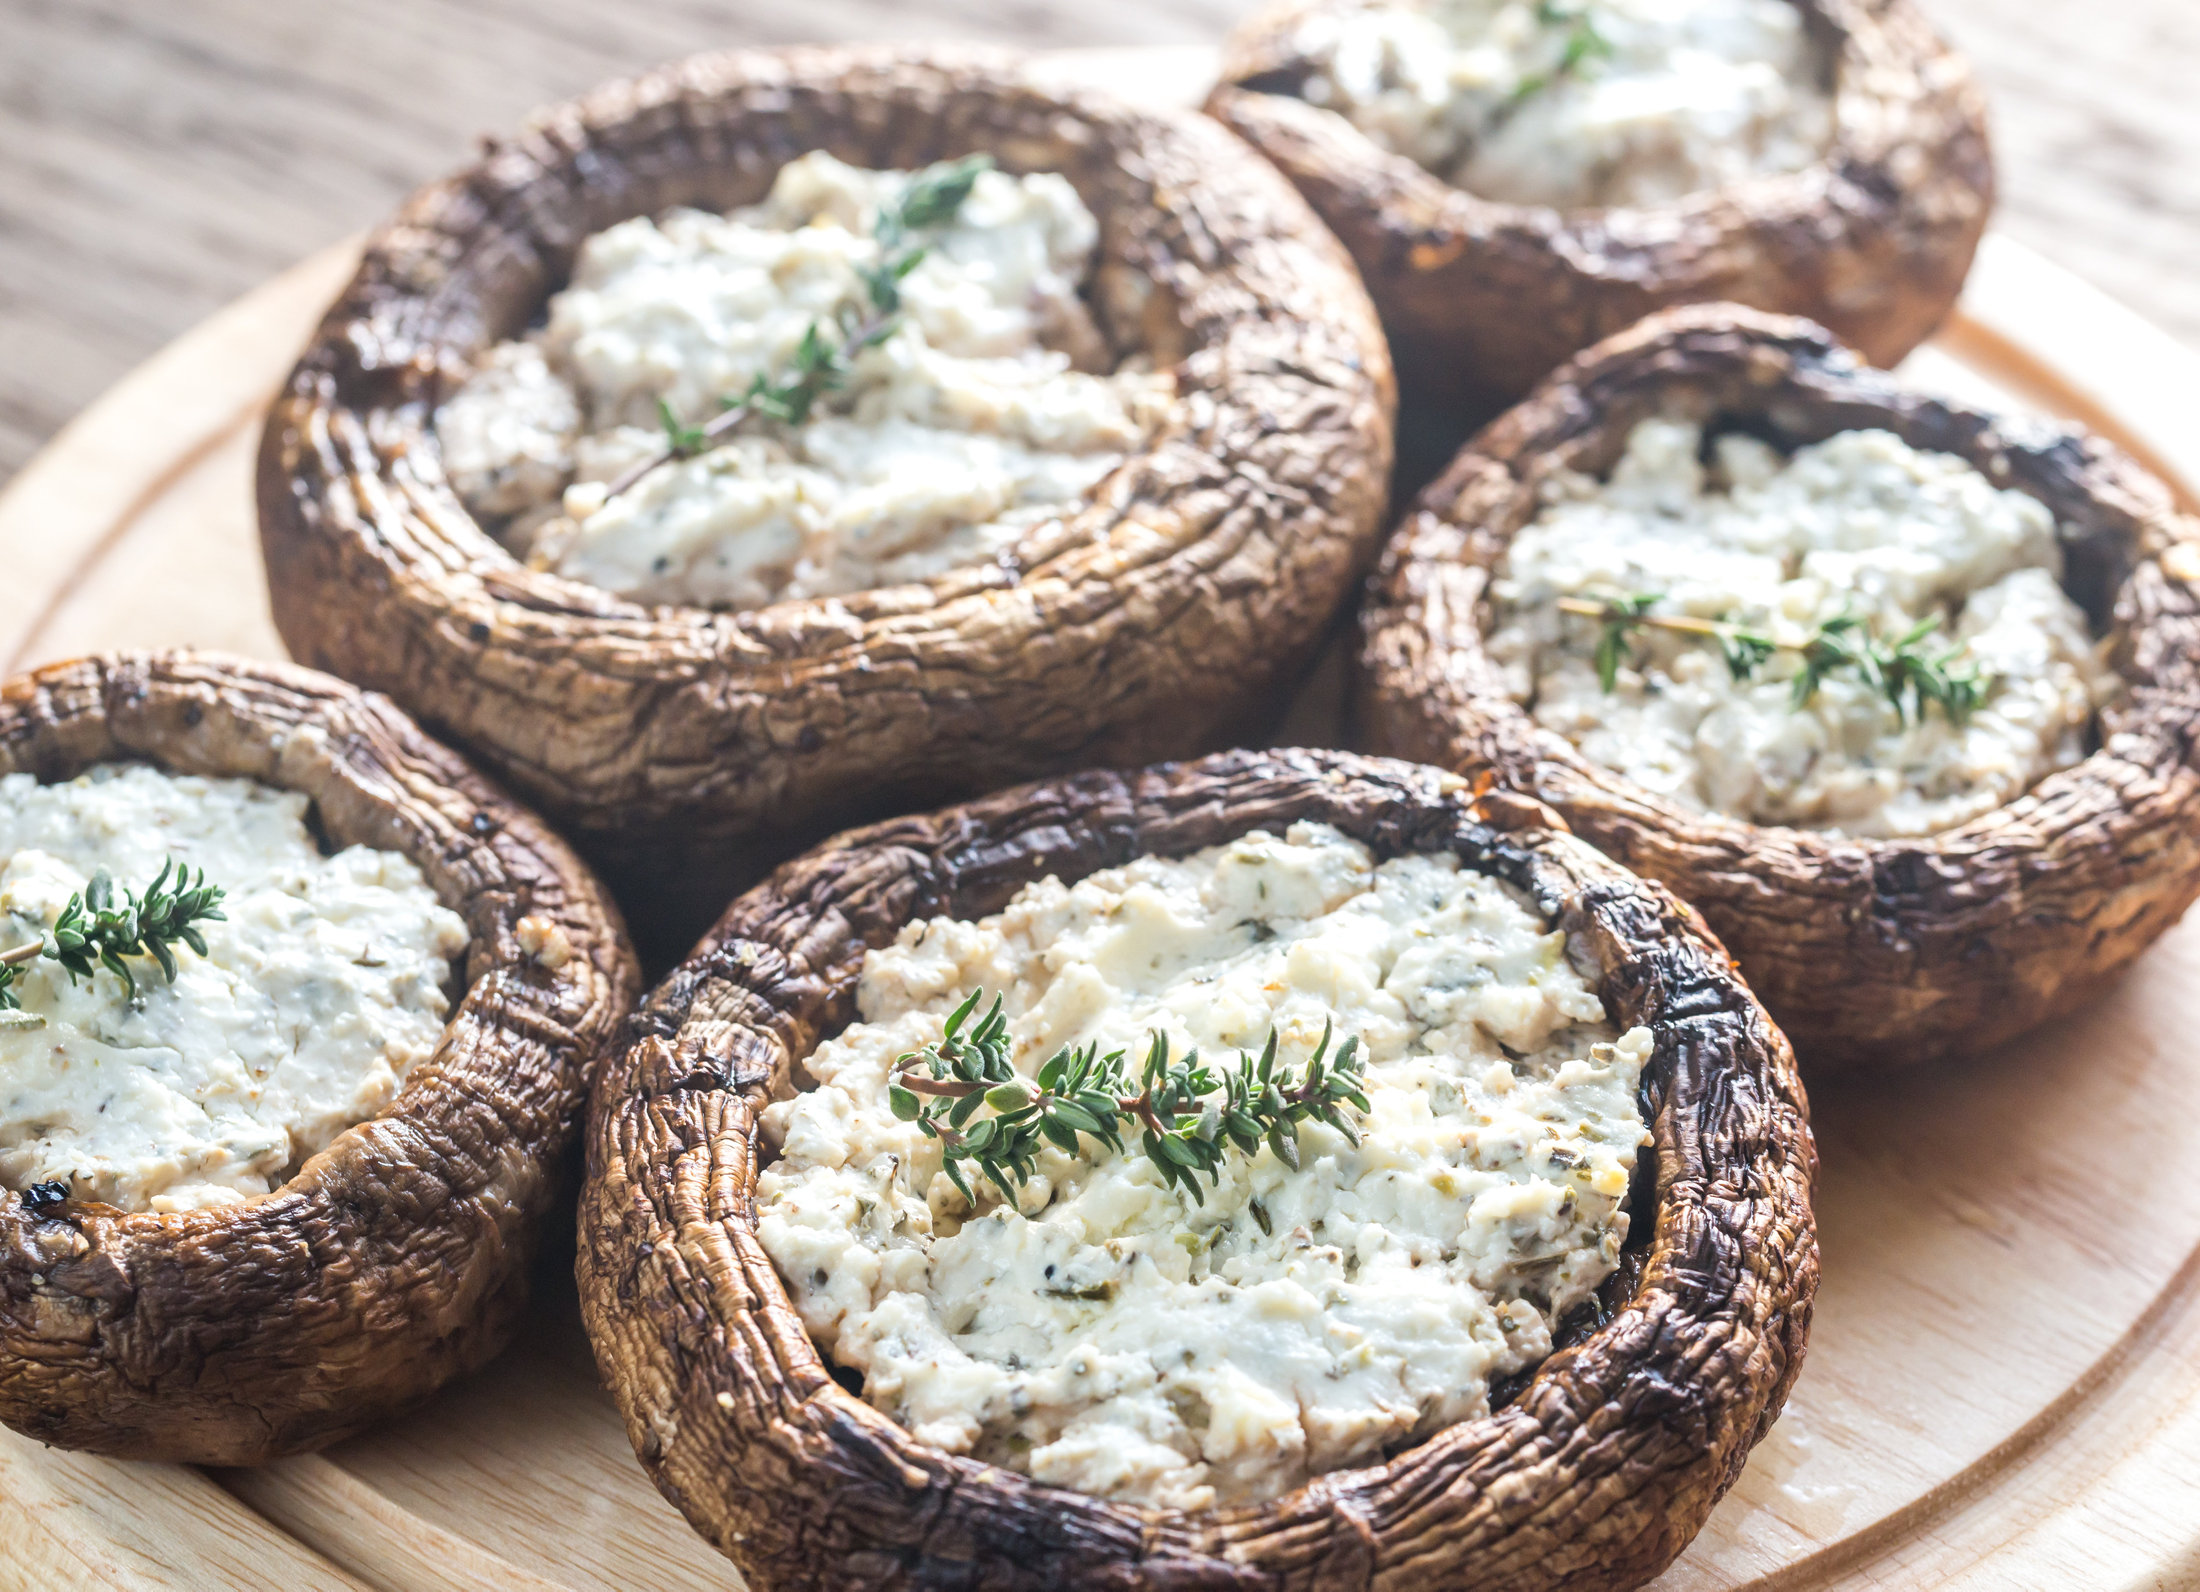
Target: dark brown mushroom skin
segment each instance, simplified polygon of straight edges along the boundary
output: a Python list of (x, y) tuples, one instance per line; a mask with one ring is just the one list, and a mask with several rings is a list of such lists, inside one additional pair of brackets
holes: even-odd
[[(381, 699), (301, 669), (195, 653), (119, 654), (47, 667), (0, 686), (0, 770), (62, 781), (101, 761), (145, 761), (177, 773), (252, 779), (309, 795), (320, 828), (335, 845), (365, 844), (406, 854), (471, 931), (461, 996), (435, 1054), (415, 1066), (384, 1113), (344, 1133), (279, 1189), (238, 1206), (176, 1216), (74, 1202), (30, 1208), (18, 1194), (0, 1190), (0, 1422), (47, 1443), (132, 1458), (240, 1466), (323, 1445), (408, 1406), (499, 1352), (522, 1316), (530, 1256), (547, 1214), (572, 1185), (566, 1162), (599, 1049), (633, 1005), (640, 977), (617, 912), (573, 854), (540, 824)], [(543, 967), (518, 943), (517, 924), (531, 914), (561, 929), (572, 955), (560, 970)]]
[[(1791, 1053), (1694, 913), (1559, 831), (1545, 808), (1501, 793), (1475, 805), (1462, 782), (1433, 770), (1336, 752), (1234, 752), (1187, 764), (1067, 777), (848, 834), (788, 865), (732, 906), (711, 936), (636, 1014), (631, 1045), (605, 1068), (591, 1107), (578, 1259), (584, 1319), (637, 1451), (659, 1488), (765, 1592), (799, 1589), (1450, 1588), (1516, 1592), (1634, 1587), (1663, 1569), (1692, 1537), (1778, 1411), (1804, 1350), (1819, 1261), (1810, 1203), (1816, 1158)], [(1510, 1402), (1371, 1468), (1328, 1475), (1275, 1502), (1189, 1516), (1118, 1506), (929, 1448), (836, 1382), (800, 1322), (754, 1231), (758, 1114), (819, 1042), (850, 1020), (860, 959), (914, 918), (998, 911), (1021, 885), (1052, 872), (1068, 881), (1143, 854), (1176, 855), (1306, 818), (1330, 822), (1384, 856), (1448, 850), (1525, 890), (1602, 970), (1601, 995), (1619, 1023), (1651, 1026), (1657, 1043), (1644, 1086), (1655, 1200), (1635, 1228), (1639, 1265), (1602, 1326), (1550, 1357)]]
[[(2200, 890), (2200, 777), (2193, 740), (2200, 695), (2200, 523), (2176, 510), (2167, 486), (2103, 440), (2053, 422), (1995, 415), (1905, 389), (1807, 322), (1714, 306), (1668, 312), (1586, 353), (1476, 438), (1411, 510), (1387, 552), (1364, 612), (1360, 718), (1374, 747), (1496, 780), (1551, 804), (1583, 839), (1692, 902), (1735, 954), (1747, 979), (1813, 1070), (1885, 1070), (1986, 1050), (2096, 996), (2112, 976), (2178, 919)], [(1607, 472), (1636, 421), (1661, 413), (1746, 429), (1791, 449), (1851, 428), (1885, 428), (1915, 447), (1951, 454), (2048, 506), (2063, 529), (2067, 589), (2113, 648), (2129, 697), (2101, 713), (2097, 751), (2000, 810), (1934, 837), (1864, 841), (1689, 812), (1592, 763), (1514, 702), (1482, 649), (1490, 575), (1554, 469)]]
[[(469, 172), (421, 191), (380, 233), (273, 408), (259, 461), (259, 512), (275, 616), (295, 657), (382, 691), (478, 757), (662, 912), (668, 892), (713, 895), (674, 955), (722, 908), (735, 878), (849, 823), (1058, 769), (1191, 753), (1249, 734), (1269, 718), (1377, 551), (1387, 496), (1394, 389), (1382, 332), (1349, 260), (1294, 190), (1252, 151), (1211, 122), (1041, 85), (1001, 54), (800, 49), (701, 56), (543, 113)], [(735, 614), (641, 606), (517, 563), (468, 516), (444, 478), (431, 424), (437, 403), (493, 343), (522, 330), (564, 279), (584, 237), (622, 219), (684, 203), (719, 210), (759, 200), (787, 159), (817, 148), (863, 166), (903, 168), (981, 150), (1012, 171), (1058, 170), (1076, 186), (1102, 226), (1091, 306), (1117, 355), (1143, 350), (1179, 376), (1180, 420), (1062, 524), (1034, 532), (1009, 561), (898, 587)]]
[(1881, 366), (1892, 366), (1933, 332), (1956, 301), (1993, 204), (1994, 176), (1983, 99), (1965, 63), (1939, 39), (1912, 0), (1796, 0), (1833, 67), (1838, 131), (1825, 160), (1810, 168), (1695, 195), (1671, 206), (1569, 212), (1491, 202), (1456, 189), (1407, 158), (1381, 149), (1342, 116), (1293, 97), (1308, 68), (1292, 40), (1310, 11), (1354, 8), (1362, 0), (1283, 0), (1255, 13), (1232, 35), (1208, 110), (1261, 149), (1299, 187), (1352, 253), (1381, 312), (1408, 393), (1448, 401), (1480, 420), (1516, 400), (1572, 354), (1666, 306), (1719, 299), (1819, 319)]

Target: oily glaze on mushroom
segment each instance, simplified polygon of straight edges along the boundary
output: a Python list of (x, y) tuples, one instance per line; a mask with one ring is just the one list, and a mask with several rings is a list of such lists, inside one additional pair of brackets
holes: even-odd
[[(1627, 97), (1566, 122), (1542, 113), (1629, 67), (1629, 37), (1661, 8), (1583, 0), (1438, 0), (1434, 7), (1391, 0), (1286, 0), (1258, 13), (1235, 33), (1209, 110), (1260, 148), (1299, 186), (1352, 252), (1381, 312), (1407, 386), (1486, 416), (1519, 397), (1572, 353), (1667, 305), (1723, 299), (1821, 320), (1880, 365), (1891, 366), (1928, 336), (1954, 303), (1987, 219), (1994, 185), (1982, 100), (1964, 63), (1943, 45), (1910, 0), (1797, 0), (1779, 39), (1743, 39), (1718, 96), (1684, 80), (1629, 82)], [(1369, 17), (1443, 15), (1447, 7), (1476, 25), (1446, 81), (1432, 42), (1362, 38)], [(1677, 53), (1702, 62), (1707, 26), (1766, 32), (1750, 5), (1786, 14), (1786, 0), (1704, 0), (1674, 40)], [(1766, 90), (1784, 79), (1791, 96), (1830, 96), (1822, 125), (1808, 114), (1760, 127)], [(1664, 169), (1637, 183), (1605, 180), (1642, 169), (1644, 150), (1673, 167), (1672, 142), (1697, 145), (1700, 188)], [(1701, 111), (1708, 97), (1733, 113), (1682, 138), (1636, 136), (1648, 124)], [(1540, 174), (1531, 156), (1562, 164), (1569, 151), (1536, 143), (1579, 143), (1580, 171)], [(1414, 108), (1427, 127), (1401, 125), (1397, 104), (1457, 91), (1452, 103)], [(1459, 187), (1399, 148), (1455, 166)], [(1367, 77), (1365, 106), (1347, 101), (1353, 76)], [(1622, 145), (1598, 161), (1597, 137)], [(1383, 47), (1405, 59), (1380, 66)]]
[[(424, 191), (379, 236), (274, 410), (259, 465), (261, 522), (277, 620), (295, 655), (382, 690), (470, 748), (594, 852), (641, 871), (657, 904), (686, 893), (701, 901), (793, 836), (1047, 769), (1197, 751), (1268, 717), (1373, 550), (1386, 491), (1393, 396), (1385, 344), (1349, 262), (1288, 184), (1211, 122), (1038, 87), (1007, 59), (840, 49), (699, 57), (547, 113), (468, 173)], [(1003, 554), (926, 578), (731, 611), (649, 605), (518, 560), (465, 511), (447, 475), (434, 414), (565, 282), (586, 239), (631, 218), (756, 205), (790, 164), (818, 150), (862, 171), (900, 172), (983, 154), (1009, 175), (1059, 173), (1099, 224), (1079, 368), (1150, 368), (1170, 379), (1167, 417), (1069, 511), (1031, 527)]]
[[(1808, 1198), (1816, 1160), (1788, 1048), (1691, 911), (1558, 831), (1544, 808), (1500, 795), (1475, 803), (1463, 783), (1432, 770), (1338, 753), (1236, 753), (1134, 773), (1076, 775), (848, 834), (787, 866), (739, 902), (637, 1017), (634, 1043), (608, 1070), (593, 1102), (579, 1264), (585, 1321), (638, 1453), (662, 1491), (760, 1587), (1267, 1585), (1365, 1586), (1405, 1576), (1468, 1588), (1630, 1587), (1656, 1574), (1686, 1545), (1775, 1414), (1800, 1363), (1818, 1265)], [(1488, 1411), (1266, 1500), (1200, 1510), (1133, 1508), (929, 1445), (843, 1385), (808, 1334), (758, 1230), (761, 1114), (808, 1085), (805, 1061), (848, 1022), (867, 956), (922, 920), (980, 918), (1048, 875), (1069, 884), (1141, 858), (1174, 858), (1295, 825), (1329, 826), (1381, 859), (1443, 857), (1516, 891), (1558, 929), (1616, 1025), (1646, 1030), (1640, 1102), (1648, 1130), (1628, 1251), (1576, 1332)]]
[[(2194, 631), (2200, 526), (2174, 508), (2168, 488), (2104, 441), (2053, 423), (1993, 415), (1899, 387), (1810, 323), (1717, 306), (1669, 312), (1588, 352), (1478, 437), (1420, 499), (1387, 556), (1363, 622), (1366, 729), (1379, 748), (1495, 779), (1552, 805), (1583, 838), (1691, 901), (1734, 952), (1747, 979), (1811, 1065), (1886, 1069), (1988, 1048), (2084, 1002), (2181, 915), (2200, 890), (2200, 785), (2188, 734), (2200, 657)], [(1659, 795), (1549, 724), (1490, 646), (1515, 541), (1556, 503), (1612, 475), (1643, 426), (1701, 426), (1708, 470), (1720, 437), (1736, 437), (1760, 474), (1875, 437), (1874, 448), (1959, 477), (1948, 489), (1981, 501), (2002, 498), (2052, 530), (2049, 549), (2082, 651), (2072, 676), (2098, 671), (2099, 709), (1998, 805), (1902, 827), (1830, 814), (1753, 822), (1694, 791)], [(1952, 700), (1912, 697), (1900, 679), (1875, 678), (1885, 729), (1948, 737), (1990, 721), (1999, 684), (1965, 658), (1976, 613), (1915, 647), (1956, 672)], [(1791, 651), (1758, 692), (1803, 702), (1802, 654)], [(1687, 667), (1725, 692), (1717, 635), (1705, 630)], [(1682, 691), (1662, 665), (1614, 692)], [(1901, 537), (1905, 512), (1899, 497), (1872, 512)], [(1600, 622), (1590, 616), (1569, 644), (1585, 656)], [(1609, 662), (1630, 671), (1628, 620)]]
[[(403, 1408), (490, 1359), (507, 1342), (525, 1307), (529, 1258), (567, 1175), (564, 1164), (599, 1044), (631, 1006), (639, 975), (616, 910), (564, 844), (380, 699), (302, 669), (183, 653), (120, 654), (50, 667), (10, 681), (0, 693), (0, 772), (54, 785), (108, 765), (147, 765), (177, 776), (240, 781), (305, 796), (327, 853), (351, 846), (400, 855), (462, 926), (467, 947), (441, 1037), (399, 1079), (394, 1099), (255, 1195), (124, 1210), (52, 1180), (0, 1193), (0, 1420), (47, 1443), (139, 1458), (239, 1466), (323, 1445)], [(359, 966), (380, 966), (370, 942)]]

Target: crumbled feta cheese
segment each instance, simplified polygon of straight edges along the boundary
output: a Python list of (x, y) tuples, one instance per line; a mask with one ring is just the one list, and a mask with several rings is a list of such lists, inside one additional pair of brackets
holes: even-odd
[(873, 223), (910, 174), (863, 171), (816, 152), (784, 166), (764, 203), (723, 217), (686, 209), (625, 221), (585, 241), (570, 285), (551, 299), (543, 328), (497, 348), (437, 413), (446, 472), (477, 516), (510, 520), (505, 534), (542, 566), (640, 600), (739, 608), (923, 579), (998, 556), (1033, 527), (1070, 511), (1160, 423), (1171, 380), (1153, 372), (1091, 373), (1103, 343), (1079, 294), (1099, 235), (1096, 221), (1063, 177), (986, 172), (901, 285), (900, 329), (858, 356), (845, 384), (798, 427), (752, 422), (715, 448), (663, 467), (608, 502), (604, 486), (664, 446), (660, 399), (689, 424), (702, 425), (759, 376), (784, 376), (807, 329), (868, 308), (862, 274), (881, 255)]
[[(2053, 517), (2037, 499), (1993, 485), (1960, 458), (1915, 450), (1885, 431), (1845, 431), (1783, 460), (1764, 444), (1739, 434), (1718, 438), (1708, 467), (1699, 426), (1655, 418), (1638, 424), (1611, 479), (1558, 478), (1540, 515), (1514, 538), (1493, 587), (1497, 616), (1487, 643), (1515, 698), (1594, 761), (1683, 806), (1750, 820), (1864, 836), (1916, 836), (1946, 830), (2008, 803), (2049, 773), (2082, 759), (2094, 713), (2119, 687), (2091, 640), (2084, 614), (2058, 585), (2063, 562)], [(1788, 643), (1807, 639), (1822, 622), (1851, 613), (1888, 641), (1924, 620), (1990, 682), (1981, 705), (1958, 725), (1937, 707), (1905, 714), (1852, 669), (1829, 674), (1804, 708), (1791, 701), (1800, 654), (1778, 651), (1749, 680), (1735, 680), (1715, 643), (1644, 627), (1612, 693), (1604, 690), (1592, 658), (1599, 622), (1558, 611), (1559, 598), (1601, 600), (1638, 592), (1661, 597), (1655, 612), (1737, 622)]]
[(1375, 4), (1323, 8), (1302, 24), (1297, 48), (1316, 68), (1302, 92), (1309, 100), (1340, 112), (1385, 148), (1414, 160), (1458, 188), (1495, 201), (1572, 208), (1659, 204), (1757, 176), (1796, 171), (1823, 157), (1835, 125), (1825, 70), (1797, 5), (1783, 0), (1381, 0)]
[[(1540, 1360), (1558, 1322), (1612, 1271), (1628, 1228), (1624, 1200), (1645, 1132), (1637, 1090), (1652, 1045), (1646, 1029), (1616, 1035), (1560, 936), (1512, 889), (1441, 854), (1375, 862), (1366, 848), (1324, 825), (1301, 822), (1281, 837), (1260, 832), (1180, 860), (1148, 857), (1068, 886), (1046, 878), (985, 921), (921, 921), (865, 960), (857, 1023), (806, 1061), (815, 1087), (766, 1108), (765, 1132), (778, 1153), (757, 1184), (758, 1230), (810, 1332), (835, 1360), (864, 1374), (864, 1396), (929, 1442), (1091, 1494), (1186, 1510), (1266, 1497), (1487, 1410), (1489, 1381)], [(942, 1174), (939, 1145), (891, 1113), (886, 1087), (898, 1056), (939, 1037), (944, 1014), (978, 986), (1004, 995), (1019, 1068), (1029, 1074), (1064, 1044), (1142, 1052), (1149, 1029), (1226, 1066), (1277, 1030), (1284, 1064), (1302, 1066), (1329, 1021), (1366, 1047), (1368, 1112), (1359, 1146), (1320, 1124), (1302, 1129), (1302, 1170), (1232, 1152), (1202, 1202), (1171, 1190), (1135, 1145), (1122, 1157), (1087, 1139), (1077, 1159), (1050, 1147), (1013, 1208), (979, 1182), (973, 1211)]]
[(141, 765), (105, 766), (64, 784), (41, 785), (24, 773), (0, 777), (0, 937), (10, 946), (37, 941), (97, 868), (141, 891), (171, 856), (225, 889), (224, 920), (202, 924), (208, 956), (178, 946), (178, 978), (170, 985), (149, 959), (138, 965), (136, 996), (108, 969), (78, 985), (50, 958), (24, 963), (13, 991), (39, 1026), (0, 1029), (0, 1181), (17, 1190), (48, 1180), (68, 1181), (76, 1195), (137, 1211), (183, 1211), (237, 1202), (278, 1186), (301, 1161), (391, 1102), (408, 1070), (432, 1053), (443, 1031), (449, 968), (470, 937), (406, 857), (361, 846), (323, 857), (306, 825), (307, 798), (245, 781), (176, 776)]

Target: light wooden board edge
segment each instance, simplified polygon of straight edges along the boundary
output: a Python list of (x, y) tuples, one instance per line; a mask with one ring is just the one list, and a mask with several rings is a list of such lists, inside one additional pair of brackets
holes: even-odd
[[(11, 1592), (47, 1592), (80, 1587), (114, 1588), (121, 1592), (171, 1592), (180, 1588), (281, 1587), (373, 1592), (370, 1587), (269, 1519), (236, 1502), (205, 1474), (185, 1466), (149, 1465), (120, 1470), (96, 1459), (19, 1442), (0, 1446), (0, 1589)], [(96, 1518), (97, 1531), (85, 1529), (85, 1515)]]
[[(2031, 1429), (1981, 1465), (1991, 1476), (1978, 1496), (1929, 1498), (1841, 1547), (1837, 1563), (1821, 1554), (1765, 1582), (1768, 1587), (1819, 1586), (1852, 1570), (1901, 1586), (1904, 1566), (1951, 1587), (2086, 1586), (2126, 1589), (2200, 1586), (2200, 1322), (2190, 1279), (2141, 1330), (2148, 1352), (2126, 1347), (2099, 1371), (2099, 1388), (2035, 1423), (2055, 1426), (2055, 1445)], [(0, 1587), (75, 1584), (71, 1577), (122, 1587), (267, 1584), (361, 1586), (313, 1549), (348, 1558), (337, 1516), (384, 1524), (408, 1543), (393, 1566), (381, 1537), (377, 1578), (396, 1586), (547, 1586), (375, 1494), (324, 1460), (263, 1474), (224, 1473), (221, 1486), (185, 1467), (139, 1467), (142, 1488), (121, 1499), (72, 1456), (46, 1450), (35, 1464), (0, 1453)], [(95, 403), (0, 493), (0, 544), (24, 551), (0, 600), (0, 657), (13, 650), (74, 581), (191, 465), (253, 425), (300, 343), (355, 265), (356, 242), (314, 256), (189, 332)], [(2200, 497), (2200, 358), (2126, 308), (2017, 244), (1990, 236), (1943, 348), (2003, 375), (2129, 448), (2196, 502)], [(96, 1509), (114, 1533), (98, 1563), (48, 1524), (55, 1508)], [(2016, 1537), (2000, 1501), (2018, 1492), (2042, 1505)], [(2179, 1521), (2192, 1541), (2166, 1561), (2145, 1544)]]
[(212, 450), (257, 422), (313, 327), (356, 268), (360, 242), (352, 239), (307, 258), (180, 337), (93, 403), (34, 457), (0, 495), (0, 545), (9, 548), (10, 579), (0, 585), (0, 658), (10, 672), (21, 665), (18, 654), (43, 615), (65, 600), (75, 583), (163, 492)]

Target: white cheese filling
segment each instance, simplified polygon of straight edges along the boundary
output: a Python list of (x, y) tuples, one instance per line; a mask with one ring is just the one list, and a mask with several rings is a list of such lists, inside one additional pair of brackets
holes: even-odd
[(323, 857), (306, 825), (307, 798), (245, 781), (171, 775), (142, 765), (111, 765), (56, 786), (19, 774), (0, 777), (0, 938), (9, 948), (37, 941), (97, 869), (141, 892), (170, 856), (226, 890), (225, 920), (202, 925), (208, 955), (178, 946), (179, 975), (171, 986), (150, 959), (135, 960), (136, 996), (108, 969), (79, 985), (51, 958), (24, 963), (14, 988), (23, 1010), (0, 1026), (0, 1182), (19, 1191), (39, 1182), (66, 1181), (74, 1194), (135, 1211), (188, 1211), (241, 1201), (279, 1186), (302, 1160), (390, 1103), (408, 1070), (433, 1052), (445, 1025), (445, 979), (470, 936), (406, 857), (359, 846)]
[[(1443, 854), (1383, 862), (1330, 827), (1302, 822), (1281, 837), (1259, 832), (1181, 860), (1146, 858), (1067, 887), (1050, 878), (1025, 888), (997, 917), (917, 923), (864, 962), (856, 1024), (808, 1059), (813, 1088), (766, 1108), (764, 1130), (780, 1156), (758, 1178), (758, 1232), (820, 1348), (864, 1376), (864, 1396), (926, 1441), (1094, 1495), (1190, 1510), (1272, 1496), (1330, 1469), (1373, 1461), (1443, 1426), (1487, 1411), (1489, 1381), (1540, 1361), (1558, 1323), (1614, 1269), (1627, 1233), (1626, 1194), (1646, 1132), (1636, 1096), (1652, 1043), (1646, 1029), (1615, 1035), (1567, 945), (1516, 892)], [(972, 1212), (943, 1175), (938, 1144), (891, 1114), (886, 1087), (897, 1056), (933, 1040), (958, 999), (979, 986), (1006, 996), (1018, 1069), (1029, 1075), (1061, 1046), (1094, 1041), (1138, 1060), (1151, 1029), (1226, 1065), (1277, 1030), (1284, 1063), (1302, 1067), (1328, 1021), (1366, 1046), (1368, 1113), (1359, 1147), (1321, 1124), (1301, 1129), (1302, 1170), (1232, 1152), (1202, 1204), (1170, 1189), (1130, 1136), (1127, 1156), (1085, 1140), (1086, 1160), (1048, 1147), (1015, 1209), (980, 1181)]]
[(1569, 209), (1657, 205), (1754, 177), (1797, 171), (1822, 158), (1832, 139), (1834, 115), (1824, 62), (1791, 0), (1390, 0), (1317, 12), (1302, 25), (1296, 47), (1315, 67), (1301, 91), (1307, 100), (1340, 112), (1382, 147), (1415, 161), (1456, 187), (1494, 201)]
[(987, 172), (901, 285), (900, 329), (857, 357), (846, 381), (800, 426), (750, 421), (721, 446), (659, 469), (606, 503), (604, 485), (665, 446), (660, 399), (686, 424), (702, 425), (759, 376), (784, 377), (807, 330), (869, 310), (862, 272), (881, 258), (873, 226), (910, 174), (861, 170), (814, 152), (784, 166), (764, 203), (723, 217), (686, 209), (624, 222), (585, 240), (570, 285), (551, 299), (543, 328), (497, 347), (436, 416), (446, 473), (466, 504), (537, 565), (639, 600), (738, 609), (925, 579), (998, 557), (1034, 527), (1071, 511), (1160, 424), (1170, 404), (1171, 378), (1132, 366), (1108, 374), (1104, 342), (1079, 294), (1098, 242), (1097, 222), (1064, 177)]
[[(1915, 450), (1885, 431), (1844, 431), (1785, 460), (1759, 441), (1734, 434), (1717, 439), (1707, 468), (1699, 426), (1655, 418), (1638, 424), (1608, 482), (1568, 474), (1553, 481), (1541, 514), (1517, 535), (1497, 573), (1488, 654), (1505, 669), (1510, 693), (1591, 760), (1687, 807), (1748, 820), (1872, 837), (1931, 835), (1992, 811), (2086, 754), (2093, 715), (2121, 689), (2076, 604), (2059, 586), (2063, 560), (2052, 514), (2035, 498), (1993, 485), (1960, 458)], [(1885, 640), (1937, 618), (1931, 644), (1987, 678), (1983, 702), (1959, 724), (1937, 705), (1899, 709), (1855, 671), (1834, 672), (1801, 709), (1791, 699), (1801, 654), (1778, 651), (1748, 680), (1735, 680), (1715, 643), (1645, 627), (1635, 632), (1613, 691), (1604, 690), (1593, 657), (1599, 622), (1561, 613), (1557, 600), (1654, 594), (1657, 613), (1736, 622), (1781, 640), (1804, 641), (1826, 620), (1851, 613)]]

